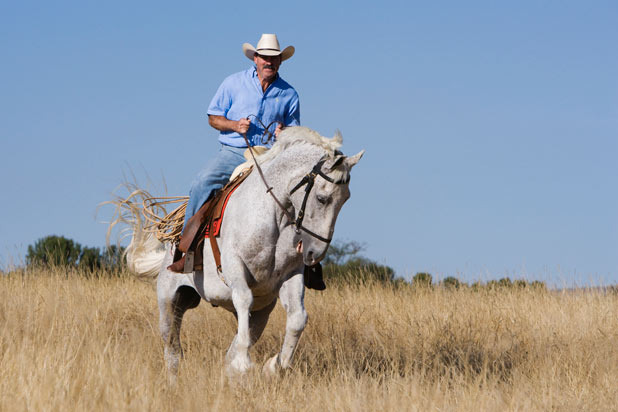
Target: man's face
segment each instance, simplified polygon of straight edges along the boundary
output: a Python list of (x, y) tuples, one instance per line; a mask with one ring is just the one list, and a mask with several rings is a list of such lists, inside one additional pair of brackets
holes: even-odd
[(274, 79), (276, 75), (281, 64), (281, 56), (266, 56), (255, 53), (254, 58), (254, 62), (256, 65), (256, 69), (260, 79), (270, 81)]

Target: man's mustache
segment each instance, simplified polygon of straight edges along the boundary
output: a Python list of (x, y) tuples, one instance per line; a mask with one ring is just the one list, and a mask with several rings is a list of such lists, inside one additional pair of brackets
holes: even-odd
[(265, 69), (269, 69), (276, 70), (276, 67), (275, 66), (270, 64), (266, 64), (264, 67)]

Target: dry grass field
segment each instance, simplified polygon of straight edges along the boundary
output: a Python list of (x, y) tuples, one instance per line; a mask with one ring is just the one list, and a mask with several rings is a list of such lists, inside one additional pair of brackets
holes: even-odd
[[(593, 291), (559, 292), (515, 289), (487, 291), (398, 288), (380, 285), (330, 287), (322, 294), (308, 290), (306, 302), (310, 320), (298, 348), (293, 370), (273, 379), (262, 378), (259, 367), (241, 379), (228, 380), (223, 372), (224, 353), (234, 334), (235, 323), (233, 315), (204, 303), (186, 315), (182, 333), (185, 352), (177, 387), (168, 387), (159, 334), (154, 286), (127, 276), (91, 278), (57, 269), (0, 276), (0, 411), (116, 411), (249, 410), (317, 411), (330, 410), (373, 411), (381, 410), (462, 411), (599, 411), (618, 410), (618, 294)], [(252, 358), (259, 366), (279, 349), (284, 331), (285, 314), (278, 306), (262, 338), (252, 350)]]

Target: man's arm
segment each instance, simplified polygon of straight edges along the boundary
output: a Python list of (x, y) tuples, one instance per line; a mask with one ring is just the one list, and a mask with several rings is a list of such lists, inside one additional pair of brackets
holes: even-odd
[(288, 126), (300, 126), (300, 106), (299, 101), (297, 93), (293, 98), (288, 111), (285, 116), (285, 124), (278, 123), (274, 133), (277, 138), (282, 129)]
[(230, 120), (223, 116), (215, 115), (208, 115), (209, 125), (217, 130), (225, 132), (228, 131), (232, 131), (236, 132), (240, 134), (246, 134), (250, 126), (250, 122), (248, 119), (244, 118), (237, 121)]
[(300, 126), (300, 104), (298, 95), (296, 93), (291, 100), (288, 110), (285, 117), (285, 126)]

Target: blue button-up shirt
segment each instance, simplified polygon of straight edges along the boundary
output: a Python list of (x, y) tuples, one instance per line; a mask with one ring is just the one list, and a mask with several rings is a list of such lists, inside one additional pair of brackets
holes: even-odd
[[(247, 70), (230, 75), (223, 81), (212, 100), (207, 111), (208, 115), (214, 115), (223, 116), (230, 120), (237, 121), (248, 116), (251, 123), (247, 136), (252, 145), (261, 145), (264, 129), (256, 117), (266, 126), (275, 120), (286, 126), (300, 125), (300, 113), (299, 98), (295, 89), (286, 82), (278, 75), (274, 82), (263, 93), (255, 67)], [(223, 144), (235, 147), (247, 147), (242, 135), (228, 130), (227, 132), (220, 132), (219, 141)], [(276, 126), (273, 124), (269, 131), (274, 132)]]

